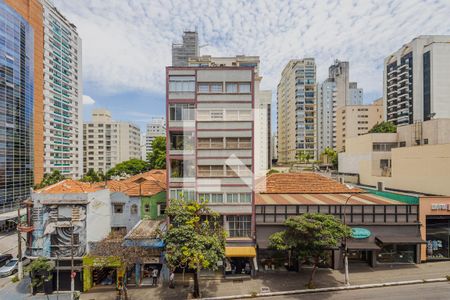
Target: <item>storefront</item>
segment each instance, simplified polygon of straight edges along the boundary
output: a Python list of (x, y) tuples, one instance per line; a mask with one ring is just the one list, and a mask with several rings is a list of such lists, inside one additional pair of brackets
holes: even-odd
[(244, 275), (251, 276), (255, 275), (257, 270), (256, 257), (256, 248), (252, 245), (245, 245), (241, 246), (225, 246), (225, 256), (226, 256), (224, 264), (224, 276), (240, 276)]
[(422, 224), (421, 231), (422, 238), (426, 240), (426, 244), (422, 246), (422, 250), (421, 261), (433, 261), (450, 260), (450, 197), (439, 197), (420, 197), (419, 201), (420, 209), (420, 220)]
[[(415, 204), (407, 204), (397, 201), (367, 194), (354, 196), (347, 206), (343, 204), (348, 196), (336, 194), (265, 194), (264, 197), (256, 197), (256, 233), (259, 262), (263, 270), (271, 268), (271, 263), (275, 262), (277, 268), (284, 265), (288, 269), (295, 268), (295, 257), (290, 257), (287, 253), (280, 255), (269, 248), (269, 236), (284, 229), (283, 223), (286, 219), (300, 215), (307, 212), (312, 213), (321, 213), (330, 214), (343, 221), (345, 211), (347, 224), (353, 229), (352, 238), (347, 240), (347, 246), (350, 264), (363, 263), (373, 267), (381, 265), (406, 264), (420, 263), (421, 251), (421, 245), (425, 245), (425, 240), (420, 236), (419, 205)], [(340, 245), (336, 245), (335, 249), (330, 250), (331, 255), (327, 266), (337, 269), (342, 268), (345, 241)]]

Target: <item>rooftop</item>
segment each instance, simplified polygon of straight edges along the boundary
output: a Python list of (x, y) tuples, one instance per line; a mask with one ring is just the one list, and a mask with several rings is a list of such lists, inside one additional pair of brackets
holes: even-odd
[(77, 180), (67, 179), (64, 180), (57, 183), (43, 188), (35, 191), (37, 193), (59, 194), (74, 193), (86, 193), (93, 192), (103, 189), (95, 184), (83, 182)]
[(334, 180), (316, 173), (308, 172), (301, 173), (277, 173), (269, 175), (266, 179), (264, 188), (264, 182), (259, 183), (257, 186), (258, 192), (262, 194), (329, 194), (352, 193), (362, 193), (363, 190), (356, 188), (350, 189), (345, 185)]
[(165, 224), (164, 220), (153, 220), (145, 219), (140, 221), (139, 221), (134, 228), (130, 230), (130, 231), (125, 237), (125, 239), (133, 240), (152, 239), (158, 238), (158, 229), (162, 230)]

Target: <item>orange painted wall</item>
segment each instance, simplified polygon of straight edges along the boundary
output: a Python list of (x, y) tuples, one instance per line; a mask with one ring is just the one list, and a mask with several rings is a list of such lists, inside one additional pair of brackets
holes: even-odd
[(44, 129), (43, 98), (43, 61), (44, 57), (43, 48), (44, 43), (43, 20), (43, 8), (41, 4), (38, 0), (5, 0), (6, 4), (7, 4), (14, 9), (26, 19), (33, 29), (34, 37), (34, 143), (34, 184), (40, 183), (43, 177), (44, 163), (44, 137), (43, 133)]
[[(432, 204), (447, 204), (450, 209), (450, 198), (449, 196), (424, 196), (419, 198), (419, 220), (421, 224), (421, 236), (423, 240), (426, 240), (426, 217), (433, 215), (450, 215), (450, 211), (449, 209), (445, 210), (432, 210)], [(426, 248), (426, 244), (421, 244), (421, 261), (427, 261)]]

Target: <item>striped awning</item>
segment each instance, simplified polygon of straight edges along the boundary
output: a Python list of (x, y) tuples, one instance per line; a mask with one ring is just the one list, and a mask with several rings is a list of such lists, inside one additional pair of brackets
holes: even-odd
[[(343, 205), (351, 194), (274, 194), (256, 193), (256, 205)], [(348, 202), (349, 205), (405, 205), (405, 203), (376, 195), (367, 193), (360, 194), (354, 194)]]

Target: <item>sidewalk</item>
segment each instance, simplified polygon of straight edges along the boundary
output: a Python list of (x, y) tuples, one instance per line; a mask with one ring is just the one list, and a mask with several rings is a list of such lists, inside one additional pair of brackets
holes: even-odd
[[(285, 272), (281, 271), (268, 273), (260, 273), (256, 278), (249, 280), (226, 280), (222, 279), (214, 280), (201, 280), (202, 297), (208, 297), (227, 296), (260, 292), (262, 287), (267, 287), (271, 292), (304, 289), (309, 278), (310, 272), (309, 268), (298, 273), (294, 272)], [(364, 264), (350, 264), (350, 281), (352, 285), (358, 285), (374, 283), (381, 283), (399, 281), (417, 280), (438, 278), (450, 275), (450, 262), (437, 262), (415, 265), (399, 265), (378, 267), (373, 269)], [(189, 288), (184, 288), (181, 283), (181, 277), (176, 277), (176, 289), (170, 289), (166, 286), (134, 288), (129, 288), (128, 293), (131, 299), (187, 299)], [(319, 269), (316, 274), (315, 281), (317, 288), (343, 286), (344, 275), (341, 271), (328, 269)], [(99, 300), (114, 299), (114, 291), (107, 291), (103, 287), (99, 287), (81, 295), (81, 299), (86, 300), (94, 299)], [(194, 284), (190, 280), (190, 289)]]

